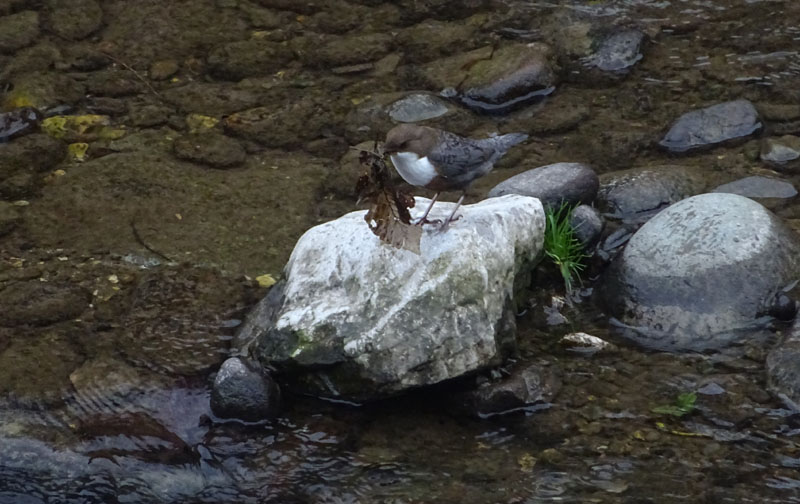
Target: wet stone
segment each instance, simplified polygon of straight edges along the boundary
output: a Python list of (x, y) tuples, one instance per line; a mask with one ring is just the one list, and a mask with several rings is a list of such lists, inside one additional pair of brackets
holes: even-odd
[(168, 102), (188, 113), (197, 113), (212, 116), (220, 116), (230, 114), (254, 107), (260, 103), (261, 97), (257, 90), (242, 88), (234, 85), (226, 84), (193, 82), (183, 86), (172, 88), (162, 94)]
[(477, 15), (467, 20), (446, 22), (429, 19), (400, 31), (397, 37), (397, 41), (405, 54), (408, 61), (413, 62), (423, 62), (453, 54), (454, 52), (467, 50), (475, 47), (479, 39), (475, 36), (481, 21), (485, 21), (485, 15)]
[(10, 203), (4, 201), (0, 201), (0, 238), (14, 230), (19, 223), (20, 217), (17, 207)]
[(153, 104), (137, 104), (129, 105), (128, 111), (131, 125), (139, 127), (150, 127), (159, 125), (167, 122), (172, 109), (163, 105)]
[(789, 330), (785, 339), (774, 347), (769, 353), (766, 360), (766, 366), (769, 389), (797, 411), (800, 411), (800, 324), (797, 320)]
[(145, 86), (133, 73), (126, 69), (113, 68), (109, 68), (91, 73), (86, 82), (87, 90), (89, 93), (100, 96), (121, 97), (135, 95), (145, 91)]
[(626, 220), (645, 220), (655, 213), (671, 204), (704, 191), (713, 179), (705, 170), (688, 167), (665, 165), (645, 168), (636, 168), (603, 174), (600, 178), (600, 188), (598, 192), (598, 207), (604, 213), (614, 218)]
[(182, 270), (168, 269), (151, 270), (136, 286), (130, 314), (126, 317), (124, 327), (116, 336), (116, 346), (130, 363), (146, 367), (165, 374), (194, 375), (204, 373), (220, 365), (227, 357), (233, 330), (220, 320), (220, 314), (230, 313), (243, 296), (243, 285), (213, 270), (186, 268)]
[(85, 94), (84, 85), (63, 74), (51, 72), (30, 72), (14, 77), (11, 82), (13, 89), (4, 95), (3, 103), (12, 103), (15, 99), (25, 100), (38, 110), (45, 110), (60, 105), (77, 103)]
[(280, 107), (267, 106), (254, 108), (233, 114), (227, 117), (224, 122), (225, 131), (230, 134), (271, 147), (298, 147), (304, 142), (320, 137), (323, 128), (331, 124), (325, 111), (325, 106), (312, 99), (302, 99), (296, 102), (284, 104)]
[(36, 71), (41, 72), (57, 66), (62, 60), (61, 48), (48, 41), (42, 41), (32, 46), (17, 51), (7, 65), (0, 65), (0, 78), (4, 81), (24, 73)]
[(23, 11), (18, 13), (6, 16), (0, 17), (0, 53), (12, 53), (30, 45), (40, 36), (39, 19), (39, 14), (34, 11)]
[(165, 387), (163, 381), (156, 375), (139, 368), (134, 368), (121, 360), (114, 358), (99, 356), (84, 363), (69, 375), (69, 380), (75, 390), (71, 397), (77, 404), (84, 405), (88, 410), (82, 414), (123, 412), (134, 404), (141, 403), (144, 396)]
[(8, 112), (0, 113), (0, 143), (37, 131), (42, 117), (41, 113), (37, 110), (31, 107), (22, 107)]
[(304, 64), (315, 67), (333, 67), (376, 61), (389, 53), (393, 40), (391, 35), (384, 33), (374, 33), (359, 35), (308, 35), (291, 40), (291, 46), (296, 55)]
[(148, 72), (150, 78), (157, 81), (165, 80), (177, 73), (180, 67), (177, 61), (173, 60), (161, 60), (152, 63)]
[(660, 142), (661, 146), (673, 152), (683, 152), (693, 149), (712, 146), (723, 142), (748, 136), (759, 130), (762, 125), (758, 118), (758, 114), (752, 103), (746, 100), (736, 100), (685, 113), (673, 124), (668, 132)]
[(75, 285), (60, 283), (41, 282), (39, 279), (7, 285), (0, 293), (0, 325), (8, 327), (24, 325), (43, 326), (79, 317), (88, 306), (90, 301), (90, 294), (82, 288)]
[(256, 2), (264, 7), (295, 12), (302, 14), (311, 14), (317, 11), (320, 7), (320, 3), (313, 0), (259, 0)]
[(755, 105), (761, 117), (768, 121), (776, 121), (780, 122), (793, 121), (800, 119), (800, 105), (794, 104), (764, 103), (756, 103)]
[(9, 400), (14, 406), (35, 409), (61, 404), (70, 391), (69, 374), (81, 365), (82, 359), (77, 347), (71, 342), (68, 336), (53, 332), (46, 332), (38, 335), (14, 339), (8, 347), (0, 355), (0, 400), (4, 401)]
[(69, 44), (60, 49), (63, 54), (63, 58), (59, 58), (58, 68), (64, 67), (71, 70), (77, 70), (83, 72), (89, 72), (99, 70), (111, 66), (115, 62), (105, 54), (99, 52), (95, 46), (89, 41)]
[(217, 168), (228, 168), (240, 165), (245, 161), (246, 153), (240, 142), (225, 135), (215, 132), (185, 135), (176, 139), (173, 145), (175, 154), (178, 158), (201, 163)]
[(497, 382), (489, 382), (466, 394), (461, 400), (472, 414), (484, 417), (490, 415), (514, 411), (527, 406), (550, 402), (556, 395), (561, 387), (561, 380), (558, 372), (551, 367), (538, 364), (533, 364), (521, 369), (514, 370), (511, 375)]
[(237, 81), (247, 77), (253, 77), (273, 74), (283, 68), (292, 58), (291, 51), (284, 45), (262, 39), (255, 38), (250, 40), (233, 42), (223, 45), (213, 50), (208, 57), (209, 70), (215, 76), (222, 79)]
[(580, 202), (590, 203), (597, 193), (599, 184), (597, 175), (589, 166), (579, 163), (558, 163), (529, 170), (506, 180), (494, 187), (489, 193), (488, 197), (497, 197), (509, 194), (517, 194), (539, 198), (545, 207), (556, 206), (564, 202), (572, 204)]
[(493, 114), (504, 114), (538, 101), (552, 93), (557, 83), (557, 77), (550, 48), (543, 43), (517, 44), (503, 47), (491, 53), (489, 57), (478, 60), (465, 70), (460, 68), (457, 73), (450, 76), (450, 86), (458, 87), (443, 90), (444, 95), (455, 99), (467, 107), (478, 112)]
[(274, 417), (280, 410), (281, 395), (279, 387), (271, 377), (260, 369), (258, 365), (237, 357), (233, 357), (226, 360), (220, 368), (213, 383), (211, 395), (211, 408), (215, 415), (222, 418), (234, 418), (247, 421), (259, 421)]
[(766, 138), (762, 144), (760, 156), (761, 160), (779, 164), (783, 164), (800, 158), (800, 137), (789, 135), (776, 138)]
[(617, 256), (605, 274), (601, 292), (621, 334), (644, 346), (676, 351), (720, 348), (732, 342), (752, 335), (754, 331), (768, 322), (764, 310), (776, 293), (800, 275), (800, 265), (797, 260), (800, 249), (800, 240), (780, 219), (755, 201), (738, 195), (722, 193), (707, 193), (680, 201), (664, 210), (644, 224), (632, 237), (621, 255)]
[(103, 11), (97, 0), (47, 0), (48, 15), (47, 19), (50, 29), (60, 37), (70, 40), (81, 40), (99, 29), (103, 20)]
[(614, 33), (602, 40), (596, 52), (583, 60), (584, 65), (588, 67), (594, 67), (605, 72), (626, 73), (642, 58), (641, 47), (645, 37), (643, 33), (634, 29)]
[(751, 198), (772, 198), (785, 199), (792, 198), (797, 195), (797, 191), (792, 184), (786, 181), (769, 177), (759, 176), (750, 176), (717, 187), (711, 192), (736, 194)]
[(325, 33), (344, 34), (361, 26), (366, 20), (372, 10), (362, 6), (342, 1), (327, 0), (324, 4), (324, 10), (316, 13), (308, 18), (303, 24), (310, 27), (314, 31)]
[(447, 113), (449, 109), (446, 102), (432, 95), (426, 94), (411, 94), (392, 104), (389, 109), (389, 115), (394, 121), (411, 123), (423, 121), (441, 116)]

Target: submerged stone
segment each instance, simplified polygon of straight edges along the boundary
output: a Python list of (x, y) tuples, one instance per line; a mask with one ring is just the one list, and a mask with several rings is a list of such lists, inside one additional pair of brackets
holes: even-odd
[[(463, 207), (460, 217), (444, 234), (434, 227), (424, 227), (419, 254), (385, 245), (367, 228), (363, 211), (350, 213), (334, 221), (312, 228), (299, 240), (285, 270), (286, 282), (279, 297), (272, 292), (251, 315), (236, 338), (240, 341), (253, 341), (252, 352), (264, 365), (278, 367), (295, 388), (303, 392), (359, 400), (369, 400), (454, 378), (499, 362), (515, 348), (514, 319), (515, 287), (518, 279), (526, 278), (543, 243), (544, 215), (540, 201), (522, 196), (506, 196)], [(436, 203), (429, 219), (444, 219), (452, 210), (454, 204)], [(412, 216), (420, 216), (430, 200), (417, 199)], [(271, 310), (260, 306), (277, 302), (279, 307)]]
[(495, 114), (503, 114), (541, 100), (554, 91), (557, 81), (554, 65), (550, 61), (551, 51), (545, 44), (520, 44), (501, 48), (494, 52), (490, 59), (480, 61), (468, 69), (467, 79), (461, 82), (457, 90), (456, 99), (467, 107), (479, 112)]
[(39, 14), (32, 10), (26, 10), (18, 13), (0, 17), (0, 53), (13, 53), (23, 48), (32, 44), (40, 35), (40, 23)]
[(624, 334), (642, 345), (672, 350), (694, 350), (718, 348), (747, 335), (749, 330), (763, 327), (769, 320), (768, 316), (774, 295), (800, 275), (800, 240), (778, 217), (753, 200), (733, 194), (709, 193), (686, 199), (669, 207), (643, 225), (606, 272), (602, 287), (603, 297)]
[(477, 112), (491, 114), (505, 114), (522, 107), (539, 101), (553, 92), (557, 83), (556, 65), (552, 60), (552, 52), (549, 47), (541, 43), (533, 44), (513, 44), (494, 50), (489, 46), (431, 62), (422, 69), (423, 73), (430, 86), (443, 88), (442, 95), (452, 99)]
[(780, 164), (783, 164), (800, 158), (800, 137), (792, 135), (786, 135), (778, 138), (769, 138), (764, 141), (761, 149), (760, 158), (764, 161)]
[(623, 73), (628, 71), (636, 63), (641, 60), (643, 56), (640, 51), (642, 42), (644, 41), (644, 34), (637, 30), (633, 29), (630, 29), (619, 32), (613, 33), (601, 42), (596, 52), (584, 59), (584, 65), (591, 67), (595, 67), (603, 71)]
[(442, 100), (434, 96), (426, 94), (413, 94), (403, 98), (392, 104), (389, 110), (389, 115), (394, 121), (413, 123), (435, 118), (446, 114), (449, 110), (447, 104)]
[(693, 149), (710, 146), (734, 139), (745, 137), (759, 130), (762, 125), (758, 117), (758, 113), (751, 102), (742, 99), (719, 104), (686, 113), (679, 118), (660, 142), (661, 146), (673, 152), (683, 152)]

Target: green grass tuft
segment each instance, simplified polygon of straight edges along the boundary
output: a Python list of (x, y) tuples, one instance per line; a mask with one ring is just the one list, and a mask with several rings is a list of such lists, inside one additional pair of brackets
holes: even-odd
[(589, 256), (584, 253), (582, 245), (575, 236), (574, 231), (570, 223), (573, 207), (563, 202), (559, 208), (549, 208), (545, 210), (546, 224), (544, 247), (545, 253), (555, 264), (559, 269), (564, 281), (567, 293), (571, 293), (576, 278), (580, 283), (580, 273), (585, 267), (583, 260)]

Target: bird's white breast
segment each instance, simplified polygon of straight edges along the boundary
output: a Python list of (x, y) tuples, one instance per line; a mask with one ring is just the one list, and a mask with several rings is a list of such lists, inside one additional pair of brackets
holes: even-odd
[(429, 161), (427, 157), (419, 158), (414, 152), (399, 152), (390, 155), (391, 160), (396, 169), (403, 179), (410, 184), (417, 186), (425, 186), (438, 175), (433, 166)]

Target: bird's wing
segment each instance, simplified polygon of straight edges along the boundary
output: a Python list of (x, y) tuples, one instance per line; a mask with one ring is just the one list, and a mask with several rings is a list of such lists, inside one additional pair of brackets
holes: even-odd
[(438, 167), (441, 175), (449, 179), (456, 179), (466, 175), (485, 164), (493, 161), (493, 157), (496, 151), (491, 143), (472, 140), (447, 132), (442, 132), (441, 141), (428, 155), (429, 160)]

